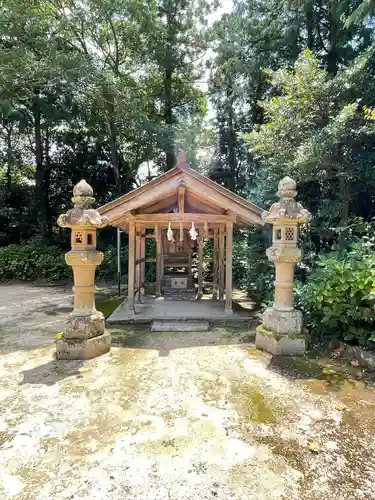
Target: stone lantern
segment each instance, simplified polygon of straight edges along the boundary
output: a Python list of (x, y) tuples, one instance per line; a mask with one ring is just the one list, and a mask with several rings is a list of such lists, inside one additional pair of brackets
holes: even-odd
[(74, 308), (72, 313), (68, 315), (63, 338), (57, 340), (56, 359), (89, 359), (109, 351), (110, 347), (110, 335), (105, 329), (105, 319), (102, 313), (96, 310), (95, 306), (94, 285), (95, 271), (97, 267), (103, 260), (103, 254), (96, 250), (96, 230), (107, 225), (107, 219), (101, 216), (97, 210), (90, 208), (94, 201), (92, 188), (85, 180), (81, 180), (74, 188), (72, 201), (75, 207), (65, 214), (60, 215), (57, 222), (59, 226), (71, 229), (71, 250), (64, 256), (68, 265), (72, 266), (74, 278)]
[(280, 198), (279, 202), (273, 204), (269, 212), (264, 212), (261, 217), (268, 223), (273, 224), (273, 231), (272, 246), (266, 250), (268, 259), (275, 263), (276, 272), (274, 302), (273, 307), (267, 308), (263, 315), (262, 325), (257, 329), (256, 340), (256, 347), (267, 351), (273, 354), (295, 354), (304, 352), (306, 347), (306, 340), (302, 332), (302, 312), (293, 308), (293, 293), (294, 267), (301, 259), (302, 251), (297, 245), (298, 239), (298, 224), (308, 222), (311, 218), (311, 214), (306, 210), (295, 199), (297, 194), (295, 181), (288, 176), (280, 181), (277, 194)]

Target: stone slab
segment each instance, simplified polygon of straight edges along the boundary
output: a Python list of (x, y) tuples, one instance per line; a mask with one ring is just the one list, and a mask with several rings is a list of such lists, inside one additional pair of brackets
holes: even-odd
[(268, 352), (273, 355), (302, 355), (306, 350), (306, 338), (301, 334), (295, 337), (293, 337), (286, 335), (279, 335), (273, 332), (267, 330), (261, 327), (257, 329), (255, 343), (256, 348)]
[(143, 304), (135, 304), (135, 313), (128, 308), (126, 299), (118, 307), (106, 321), (109, 324), (144, 323), (149, 323), (155, 320), (173, 319), (174, 320), (184, 320), (188, 321), (193, 320), (207, 321), (211, 324), (215, 324), (229, 321), (232, 323), (248, 323), (254, 321), (254, 312), (249, 308), (243, 308), (235, 303), (233, 309), (233, 314), (227, 314), (225, 311), (225, 301), (203, 299), (192, 301), (186, 301), (166, 300), (162, 297), (157, 298), (145, 296)]
[(205, 331), (209, 330), (210, 326), (207, 321), (196, 321), (192, 320), (188, 321), (164, 320), (153, 320), (151, 327), (151, 331), (158, 332), (165, 331), (182, 332), (201, 331)]
[(65, 339), (58, 340), (56, 343), (56, 358), (62, 360), (74, 360), (72, 359), (85, 360), (90, 359), (106, 353), (110, 350), (111, 340), (110, 332), (105, 331), (105, 333), (99, 336), (83, 340), (77, 339), (73, 340)]

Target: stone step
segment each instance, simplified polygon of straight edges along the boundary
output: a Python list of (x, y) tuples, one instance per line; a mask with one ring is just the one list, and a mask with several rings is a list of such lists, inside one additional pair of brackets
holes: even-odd
[(209, 330), (210, 326), (208, 321), (192, 320), (180, 320), (167, 319), (163, 320), (153, 320), (151, 327), (151, 331), (157, 332), (161, 332), (165, 331), (169, 332), (173, 331), (178, 332), (205, 331)]
[(163, 293), (165, 301), (166, 300), (175, 300), (188, 301), (192, 301), (196, 299), (197, 292), (193, 289), (180, 289), (164, 288)]

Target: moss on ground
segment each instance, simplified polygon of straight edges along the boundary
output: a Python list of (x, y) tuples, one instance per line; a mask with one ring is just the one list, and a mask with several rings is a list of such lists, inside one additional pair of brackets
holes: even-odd
[(96, 309), (103, 313), (104, 317), (107, 318), (110, 316), (121, 303), (124, 299), (123, 297), (114, 296), (110, 297), (106, 296), (102, 297), (98, 296), (95, 301), (96, 305)]

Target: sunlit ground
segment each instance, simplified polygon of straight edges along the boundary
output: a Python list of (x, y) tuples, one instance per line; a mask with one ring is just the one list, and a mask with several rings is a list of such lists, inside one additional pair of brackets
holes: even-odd
[(42, 300), (40, 295), (23, 303), (21, 313), (13, 312), (18, 322), (3, 318), (1, 329), (0, 406), (1, 479), (0, 498), (51, 500), (70, 499), (226, 499), (375, 499), (375, 393), (370, 376), (340, 359), (334, 360), (322, 353), (314, 353), (304, 358), (279, 358), (257, 351), (251, 343), (252, 332), (221, 328), (199, 333), (150, 333), (147, 328), (112, 329), (114, 347), (110, 354), (88, 361), (57, 362), (53, 360), (53, 336), (61, 327), (66, 310), (51, 312), (53, 303), (38, 311), (36, 305)]

